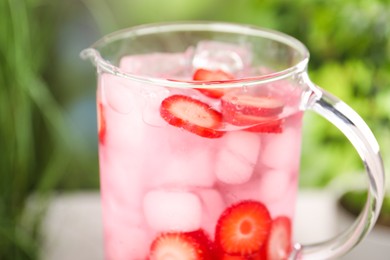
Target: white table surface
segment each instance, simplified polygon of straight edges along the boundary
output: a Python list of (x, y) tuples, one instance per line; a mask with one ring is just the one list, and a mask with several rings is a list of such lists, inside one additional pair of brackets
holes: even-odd
[[(97, 192), (81, 192), (58, 195), (52, 200), (49, 206), (43, 226), (43, 233), (45, 238), (45, 242), (42, 251), (42, 260), (103, 260), (103, 241), (100, 198)], [(345, 226), (340, 219), (340, 211), (337, 207), (335, 194), (328, 191), (306, 190), (300, 192), (298, 197), (297, 210), (294, 226), (295, 241), (302, 243), (318, 242), (332, 237), (337, 234)], [(385, 241), (382, 236), (379, 241), (374, 233), (371, 233), (364, 242), (359, 245), (352, 251), (341, 259), (346, 260), (358, 260), (362, 259), (381, 260), (390, 259), (390, 237)], [(384, 234), (385, 238), (390, 235)]]

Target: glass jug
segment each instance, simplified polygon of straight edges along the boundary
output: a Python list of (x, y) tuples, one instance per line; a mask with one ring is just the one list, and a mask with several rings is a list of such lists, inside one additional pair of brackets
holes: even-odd
[[(310, 53), (300, 41), (279, 32), (245, 25), (201, 22), (185, 22), (139, 26), (110, 34), (82, 52), (82, 57), (91, 59), (98, 72), (97, 99), (100, 173), (106, 259), (296, 259), (327, 259), (341, 256), (362, 240), (372, 228), (379, 214), (384, 194), (384, 172), (377, 141), (364, 121), (347, 105), (313, 83), (306, 72)], [(292, 241), (292, 227), (298, 183), (302, 119), (304, 111), (314, 111), (338, 127), (354, 146), (364, 163), (369, 182), (367, 203), (354, 225), (334, 239), (313, 245), (303, 245)]]

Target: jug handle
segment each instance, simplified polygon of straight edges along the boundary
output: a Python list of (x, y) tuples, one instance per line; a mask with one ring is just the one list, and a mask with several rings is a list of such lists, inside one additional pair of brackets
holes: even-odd
[(357, 151), (364, 164), (366, 172), (368, 176), (369, 184), (366, 203), (360, 214), (353, 224), (341, 234), (329, 240), (314, 244), (305, 245), (295, 244), (289, 259), (331, 259), (340, 257), (349, 251), (363, 239), (373, 227), (379, 215), (381, 208), (385, 191), (385, 177), (383, 164), (378, 144), (372, 132), (364, 121), (353, 109), (337, 98), (314, 84), (307, 77), (306, 82), (310, 89), (303, 101), (305, 110), (312, 110), (326, 119), (333, 124), (346, 136)]

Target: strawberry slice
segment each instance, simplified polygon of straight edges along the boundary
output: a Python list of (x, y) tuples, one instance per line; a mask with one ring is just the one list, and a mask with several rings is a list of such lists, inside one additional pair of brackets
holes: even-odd
[(234, 256), (226, 254), (223, 254), (222, 257), (218, 258), (221, 260), (247, 260), (247, 257), (243, 256)]
[(212, 260), (212, 259), (208, 250), (208, 246), (203, 239), (206, 237), (200, 237), (200, 233), (187, 233), (173, 232), (171, 233), (162, 233), (152, 242), (149, 256), (151, 260), (181, 260), (185, 259), (192, 260), (196, 260), (200, 259), (205, 260)]
[(278, 260), (287, 260), (291, 250), (291, 220), (287, 217), (283, 216), (279, 216), (273, 220), (271, 227), (270, 235), (267, 242), (266, 251), (267, 259)]
[(196, 88), (196, 90), (197, 90), (202, 93), (202, 94), (211, 98), (217, 99), (220, 98), (228, 92), (228, 90), (223, 88), (203, 88), (205, 89), (200, 88)]
[[(219, 82), (226, 81), (234, 79), (234, 76), (225, 72), (221, 70), (217, 70), (213, 71), (204, 69), (197, 69), (193, 75), (193, 80), (196, 81), (215, 82)], [(219, 98), (221, 97), (231, 89), (217, 88), (197, 88), (198, 91), (207, 96), (213, 98)]]
[(215, 241), (217, 245), (226, 254), (234, 256), (250, 256), (258, 253), (263, 247), (267, 239), (271, 226), (271, 217), (265, 205), (259, 202), (249, 200), (245, 200), (231, 206), (223, 212), (218, 221), (216, 228)]
[(249, 115), (263, 117), (271, 117), (276, 116), (282, 112), (284, 107), (284, 103), (280, 100), (275, 98), (263, 96), (256, 96), (244, 94), (230, 94), (232, 93), (222, 96), (221, 103), (222, 109), (224, 114), (232, 114), (229, 116), (233, 117), (237, 112), (241, 113), (245, 115)]
[(102, 103), (98, 103), (97, 114), (98, 133), (98, 138), (101, 144), (103, 144), (105, 143), (106, 127), (105, 115), (104, 114), (103, 107)]
[(193, 80), (198, 81), (207, 81), (205, 82), (215, 81), (219, 82), (222, 81), (226, 81), (234, 79), (234, 76), (221, 70), (211, 70), (201, 69), (197, 69), (193, 75)]
[(284, 120), (276, 118), (262, 117), (247, 115), (238, 112), (233, 115), (229, 113), (223, 115), (223, 119), (224, 121), (236, 126), (241, 126), (246, 127), (244, 130), (252, 132), (265, 133), (282, 133), (283, 129), (283, 124)]
[(214, 243), (211, 239), (209, 235), (202, 229), (200, 229), (198, 230), (185, 233), (194, 238), (202, 245), (202, 249), (205, 253), (203, 254), (205, 255), (204, 259), (208, 259), (212, 260), (217, 259), (217, 252), (216, 247)]
[(217, 138), (222, 136), (224, 132), (216, 129), (220, 128), (222, 120), (222, 116), (221, 113), (215, 110), (207, 104), (187, 96), (181, 95), (174, 95), (169, 97), (168, 97), (162, 101), (160, 109), (160, 114), (163, 119), (173, 126), (180, 127), (188, 131), (203, 137), (210, 138)]
[(283, 110), (284, 104), (279, 100), (275, 98), (245, 95), (241, 94), (234, 94), (230, 93), (222, 97), (221, 102), (222, 113), (224, 121), (237, 126), (248, 126), (245, 130), (253, 132), (266, 133), (281, 133), (283, 130), (283, 119), (278, 119), (277, 117)]
[(264, 258), (261, 258), (260, 254), (258, 254), (247, 256), (236, 256), (225, 254), (223, 254), (222, 257), (218, 258), (221, 260), (264, 260)]

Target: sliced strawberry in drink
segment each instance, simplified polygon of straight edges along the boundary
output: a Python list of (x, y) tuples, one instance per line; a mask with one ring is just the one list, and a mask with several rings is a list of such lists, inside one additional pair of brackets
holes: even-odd
[(218, 259), (223, 260), (265, 260), (265, 258), (261, 258), (263, 257), (259, 254), (256, 254), (248, 256), (237, 256), (225, 254), (224, 254)]
[(254, 126), (250, 127), (244, 130), (251, 132), (264, 133), (271, 133), (275, 134), (276, 133), (281, 133), (283, 132), (283, 128), (282, 123), (283, 125), (283, 120), (279, 120), (275, 121), (271, 121)]
[(247, 257), (243, 256), (236, 256), (225, 254), (224, 254), (218, 259), (223, 260), (247, 260)]
[(234, 79), (234, 76), (221, 70), (211, 70), (201, 69), (197, 69), (193, 75), (193, 80), (198, 81), (207, 81), (205, 82), (215, 81), (219, 82), (220, 81), (225, 81)]
[(267, 259), (278, 260), (287, 260), (291, 250), (291, 220), (287, 217), (281, 216), (274, 219), (272, 223), (271, 228), (270, 234), (267, 242), (266, 251)]
[(203, 244), (204, 243), (203, 239), (197, 238), (196, 234), (190, 233), (173, 233), (162, 233), (152, 242), (150, 251), (149, 260), (181, 260), (185, 259), (192, 260), (212, 260), (212, 259), (208, 251), (207, 245)]
[[(226, 81), (234, 79), (234, 76), (225, 72), (221, 70), (217, 70), (213, 71), (204, 69), (197, 69), (193, 75), (193, 79), (194, 81), (215, 82), (219, 82)], [(207, 96), (213, 98), (219, 98), (221, 97), (231, 89), (221, 88), (197, 88), (198, 91)]]
[(102, 103), (98, 103), (98, 107), (97, 111), (98, 117), (97, 115), (98, 131), (98, 138), (100, 143), (103, 144), (104, 144), (105, 140), (106, 130), (106, 124), (104, 112)]
[(224, 121), (237, 126), (248, 126), (245, 130), (253, 132), (268, 133), (281, 133), (283, 130), (283, 124), (284, 120), (277, 117), (283, 110), (284, 106), (283, 102), (276, 98), (245, 95), (230, 93), (222, 97), (221, 104), (222, 112)]
[(251, 256), (260, 252), (266, 242), (271, 226), (271, 217), (265, 205), (259, 202), (250, 200), (245, 200), (231, 206), (224, 211), (219, 219), (216, 227), (215, 242), (220, 249), (226, 254), (234, 256)]
[(229, 113), (227, 114), (223, 114), (223, 119), (224, 121), (236, 126), (241, 126), (246, 127), (245, 129), (246, 131), (262, 133), (281, 133), (283, 130), (283, 125), (284, 119), (280, 119), (272, 117), (262, 117), (247, 115), (238, 112), (233, 115)]
[(201, 89), (203, 88), (197, 88), (197, 90), (206, 96), (211, 97), (209, 98), (214, 98), (216, 99), (221, 97), (227, 93), (228, 91), (227, 89), (221, 88), (207, 88)]
[(204, 254), (204, 259), (217, 259), (217, 252), (216, 247), (214, 243), (211, 239), (209, 235), (202, 229), (201, 229), (194, 231), (186, 233), (190, 236), (194, 238), (199, 242), (202, 247), (201, 250), (203, 250)]
[(276, 116), (282, 112), (284, 107), (284, 103), (280, 100), (272, 97), (260, 96), (256, 96), (244, 94), (230, 93), (223, 96), (221, 100), (221, 104), (223, 113), (230, 116), (230, 117), (234, 117), (236, 113), (241, 113), (245, 115), (249, 115), (263, 117), (271, 117)]
[(173, 95), (163, 100), (161, 104), (160, 111), (161, 117), (171, 125), (182, 128), (197, 135), (208, 138), (216, 138), (220, 137), (225, 133), (222, 131), (217, 129), (221, 127), (222, 117), (221, 113), (215, 110), (207, 104), (187, 96), (181, 95)]

